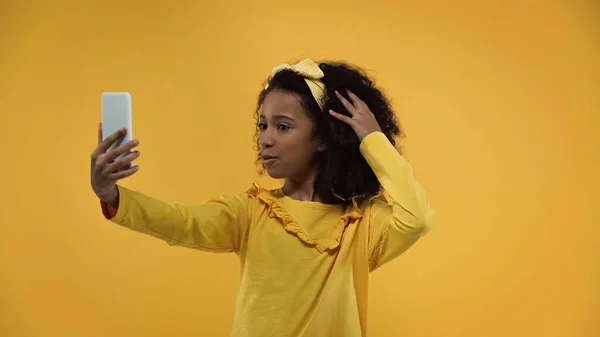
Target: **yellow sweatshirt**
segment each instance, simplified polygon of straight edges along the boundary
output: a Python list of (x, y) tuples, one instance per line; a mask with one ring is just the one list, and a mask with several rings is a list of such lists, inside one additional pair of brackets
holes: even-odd
[(239, 286), (232, 335), (236, 337), (303, 337), (366, 336), (368, 280), (369, 272), (397, 257), (412, 245), (432, 227), (434, 212), (430, 207), (424, 190), (414, 177), (412, 168), (381, 132), (374, 132), (365, 137), (360, 145), (360, 150), (386, 192), (359, 205), (356, 201), (350, 206), (324, 204), (317, 202), (295, 200), (284, 195), (280, 189), (267, 190), (254, 183), (243, 193), (236, 195), (226, 195), (195, 205), (163, 202), (119, 185), (120, 198), (118, 208), (110, 212), (108, 205), (101, 202), (105, 216), (117, 224), (160, 239), (171, 245), (183, 246), (209, 252), (235, 252), (239, 258)]

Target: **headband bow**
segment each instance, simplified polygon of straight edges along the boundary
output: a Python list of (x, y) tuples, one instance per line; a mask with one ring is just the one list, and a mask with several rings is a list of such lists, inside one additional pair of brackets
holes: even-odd
[[(324, 77), (324, 74), (317, 64), (310, 59), (307, 58), (294, 65), (282, 64), (274, 67), (271, 73), (271, 78), (280, 71), (285, 70), (291, 70), (303, 76), (312, 94), (319, 106), (321, 110), (323, 110), (325, 99), (325, 86), (320, 79)], [(268, 82), (264, 89), (268, 89)]]

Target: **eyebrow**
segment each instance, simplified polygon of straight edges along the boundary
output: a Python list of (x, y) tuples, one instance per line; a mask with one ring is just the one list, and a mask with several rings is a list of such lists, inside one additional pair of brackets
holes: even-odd
[[(285, 115), (279, 114), (281, 115), (275, 115), (271, 118), (275, 121), (284, 120), (295, 121), (292, 117)], [(259, 118), (260, 120), (267, 119), (261, 114)]]

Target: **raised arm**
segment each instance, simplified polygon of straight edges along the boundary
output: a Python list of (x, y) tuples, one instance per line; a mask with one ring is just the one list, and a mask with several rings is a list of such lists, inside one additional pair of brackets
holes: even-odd
[(390, 203), (388, 204), (378, 200), (373, 200), (371, 205), (369, 254), (370, 258), (370, 269), (373, 270), (401, 254), (432, 228), (434, 213), (428, 202), (425, 191), (414, 177), (412, 167), (408, 161), (400, 155), (382, 131), (374, 115), (367, 104), (350, 91), (347, 92), (351, 102), (336, 91), (336, 95), (347, 111), (349, 116), (330, 110), (331, 115), (351, 126), (356, 133), (360, 141), (360, 151), (383, 187)]
[(424, 189), (414, 176), (412, 167), (408, 161), (399, 154), (383, 133), (379, 132), (374, 132), (365, 137), (361, 143), (360, 150), (382, 185), (389, 203), (376, 200), (372, 202), (370, 218), (371, 241), (369, 246), (370, 252), (370, 266), (372, 270), (378, 267), (400, 255), (416, 242), (419, 238), (430, 230), (433, 225), (434, 211), (430, 206)]

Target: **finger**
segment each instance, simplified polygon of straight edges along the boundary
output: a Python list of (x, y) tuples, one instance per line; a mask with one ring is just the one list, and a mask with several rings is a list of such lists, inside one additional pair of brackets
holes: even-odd
[(105, 169), (108, 172), (115, 172), (122, 168), (140, 155), (140, 151), (130, 151), (128, 148), (128, 152), (122, 153), (121, 157), (117, 158), (118, 156), (112, 153), (117, 151), (112, 151), (108, 154), (112, 155), (105, 160), (108, 164)]
[(329, 110), (329, 113), (334, 117), (338, 119), (347, 124), (351, 125), (353, 122), (352, 118), (342, 114), (340, 114), (332, 110)]
[(352, 104), (356, 107), (358, 111), (361, 111), (363, 109), (368, 110), (368, 107), (364, 101), (362, 100), (352, 92), (351, 91), (347, 89), (348, 96), (349, 96), (352, 101)]
[(107, 151), (113, 143), (126, 134), (126, 130), (125, 128), (121, 128), (101, 142), (98, 147), (98, 152), (103, 153)]
[(136, 165), (131, 168), (126, 170), (124, 170), (120, 171), (109, 176), (109, 179), (114, 180), (119, 180), (128, 177), (132, 175), (138, 171), (139, 167), (140, 166)]
[(127, 166), (129, 166), (131, 162), (139, 157), (140, 153), (139, 151), (134, 151), (114, 161), (109, 164), (104, 168), (103, 172), (105, 175), (108, 174), (115, 173)]
[(342, 103), (348, 112), (353, 116), (357, 113), (356, 108), (344, 97), (337, 91), (335, 91), (336, 94), (341, 103)]
[(115, 148), (109, 152), (106, 156), (106, 160), (109, 162), (113, 161), (116, 158), (122, 155), (128, 154), (131, 150), (132, 149), (139, 145), (139, 141), (137, 140), (133, 140), (126, 143), (124, 143)]

